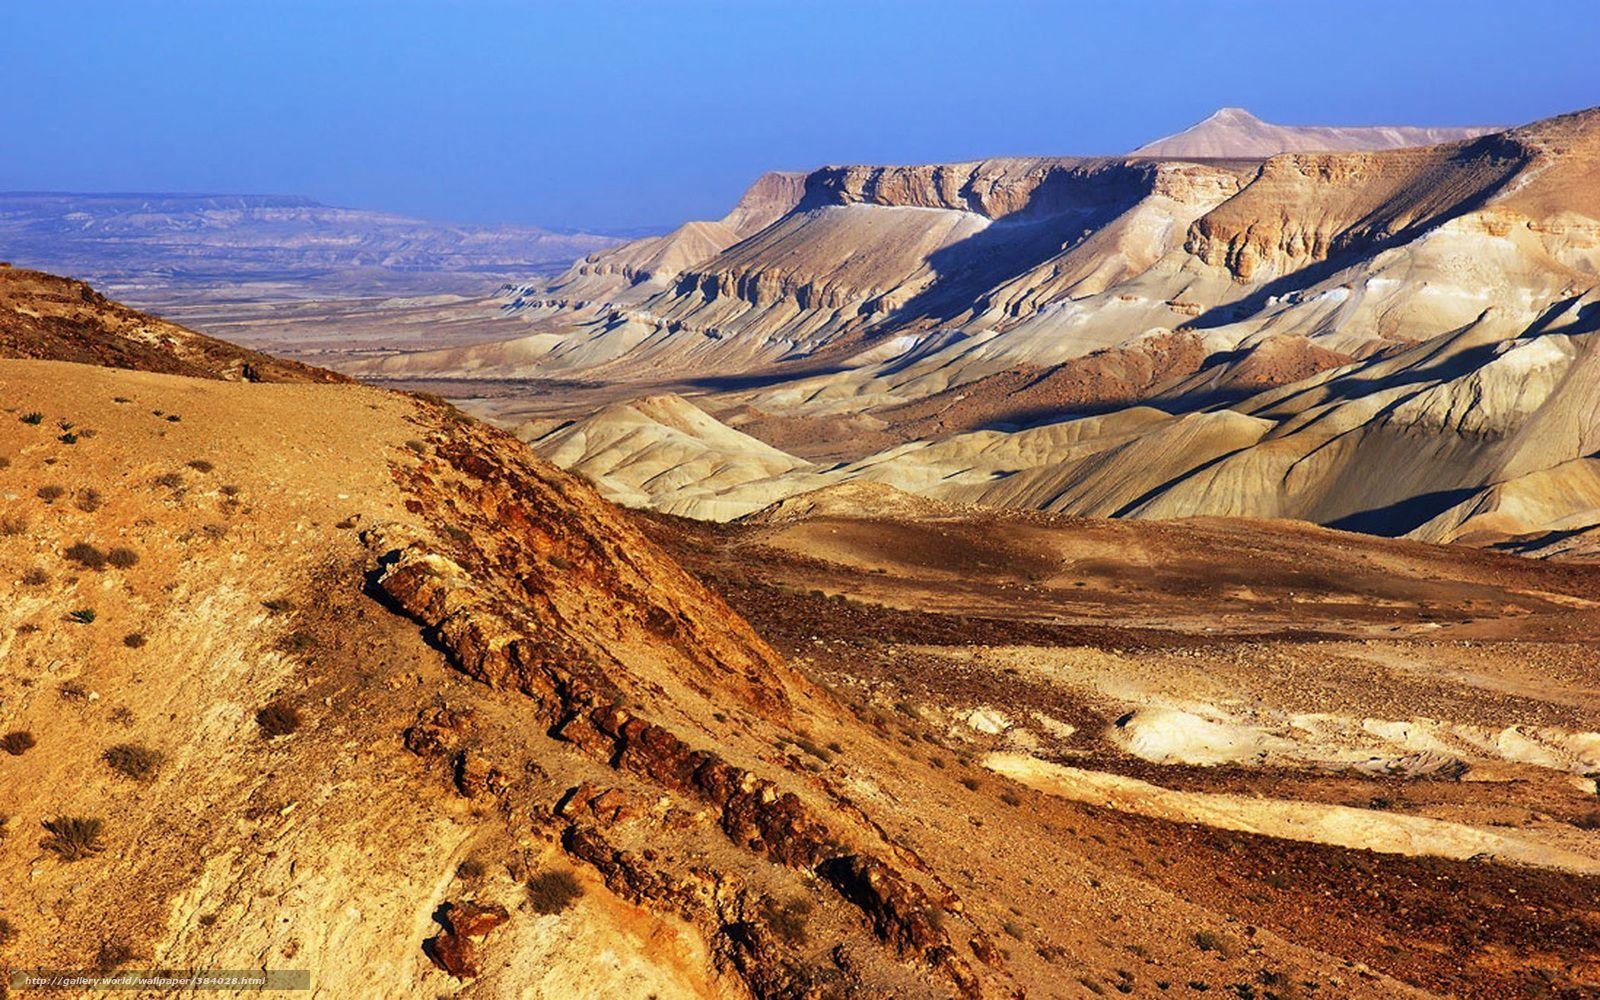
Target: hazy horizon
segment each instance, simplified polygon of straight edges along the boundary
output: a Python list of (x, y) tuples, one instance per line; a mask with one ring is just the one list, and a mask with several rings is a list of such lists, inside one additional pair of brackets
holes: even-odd
[(0, 48), (0, 79), (22, 97), (0, 108), (12, 154), (0, 169), (0, 190), (18, 192), (276, 194), (450, 222), (519, 224), (592, 231), (635, 231), (720, 215), (760, 172), (846, 162), (940, 162), (1008, 155), (1115, 154), (1186, 127), (1225, 105), (1283, 124), (1513, 125), (1598, 103), (1587, 41), (1600, 26), (1600, 10), (1581, 2), (1541, 5), (1541, 18), (1501, 19), (1489, 3), (1350, 4), (1333, 21), (1308, 8), (1241, 3), (1202, 9), (1174, 2), (1103, 9), (1024, 2), (996, 4), (702, 4), (691, 8), (616, 4), (281, 3), (262, 8), (169, 1), (136, 9), (98, 2), (14, 17)]

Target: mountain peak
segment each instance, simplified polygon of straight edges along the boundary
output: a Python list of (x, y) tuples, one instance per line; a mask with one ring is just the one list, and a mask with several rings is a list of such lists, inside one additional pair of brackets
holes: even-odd
[(1215, 123), (1220, 124), (1238, 124), (1242, 125), (1263, 124), (1262, 120), (1255, 116), (1246, 109), (1239, 107), (1221, 107), (1199, 124)]
[(1188, 158), (1263, 158), (1285, 152), (1324, 152), (1391, 149), (1409, 146), (1424, 146), (1479, 136), (1494, 129), (1486, 127), (1468, 128), (1444, 128), (1403, 126), (1359, 127), (1320, 126), (1286, 126), (1265, 122), (1241, 107), (1222, 107), (1203, 120), (1175, 134), (1153, 141), (1133, 151), (1134, 156)]

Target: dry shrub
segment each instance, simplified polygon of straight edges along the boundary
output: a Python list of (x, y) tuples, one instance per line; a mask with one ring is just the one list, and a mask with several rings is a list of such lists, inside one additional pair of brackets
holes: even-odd
[(104, 494), (94, 488), (86, 488), (78, 493), (75, 499), (75, 505), (82, 511), (92, 513), (102, 508), (105, 502)]
[(201, 459), (195, 459), (186, 463), (189, 468), (202, 473), (209, 473), (213, 471), (215, 467), (213, 463), (207, 460)]
[(165, 755), (159, 751), (139, 744), (124, 743), (111, 746), (103, 752), (102, 757), (106, 764), (119, 774), (135, 780), (145, 781), (152, 780), (165, 760)]
[(103, 942), (97, 951), (93, 964), (96, 970), (104, 972), (113, 971), (133, 961), (137, 956), (135, 949), (127, 940), (119, 938), (112, 938)]
[(69, 547), (64, 553), (64, 557), (70, 561), (77, 563), (87, 569), (96, 570), (104, 570), (108, 564), (107, 555), (97, 547), (87, 542), (80, 541)]
[(30, 731), (20, 730), (6, 733), (0, 740), (0, 750), (13, 756), (19, 756), (36, 745), (36, 740)]
[(106, 558), (108, 563), (112, 566), (119, 569), (127, 569), (137, 564), (140, 558), (138, 554), (130, 548), (122, 547), (115, 547), (108, 552)]
[(13, 537), (24, 534), (28, 531), (30, 523), (27, 518), (20, 516), (8, 516), (0, 519), (0, 535)]
[(123, 641), (124, 647), (135, 649), (141, 648), (146, 645), (148, 639), (141, 633), (135, 632), (124, 636)]
[(65, 495), (66, 491), (63, 487), (56, 485), (48, 485), (39, 488), (36, 492), (36, 496), (48, 503), (52, 503)]
[(296, 630), (282, 637), (277, 644), (277, 648), (283, 652), (293, 654), (304, 653), (316, 647), (317, 639), (312, 633), (302, 630)]
[(1234, 941), (1226, 934), (1208, 930), (1201, 930), (1194, 933), (1193, 940), (1196, 947), (1202, 952), (1215, 953), (1225, 959), (1231, 957), (1236, 949)]
[(84, 859), (102, 850), (101, 838), (103, 831), (103, 821), (97, 817), (61, 816), (43, 822), (44, 829), (50, 834), (41, 843), (42, 847), (58, 855), (62, 860), (70, 862)]
[(809, 918), (814, 908), (812, 901), (802, 898), (795, 898), (781, 904), (770, 898), (763, 903), (762, 915), (765, 922), (785, 943), (795, 947), (805, 944), (809, 936), (808, 931)]
[(50, 578), (48, 573), (42, 567), (34, 567), (26, 572), (22, 578), (23, 584), (30, 586), (41, 586), (49, 582)]
[(527, 885), (530, 900), (535, 912), (546, 915), (561, 913), (585, 894), (582, 885), (571, 872), (553, 870), (539, 873), (528, 880)]
[(290, 735), (299, 729), (302, 723), (301, 715), (295, 707), (281, 702), (274, 702), (258, 710), (256, 714), (256, 721), (263, 735), (268, 738)]

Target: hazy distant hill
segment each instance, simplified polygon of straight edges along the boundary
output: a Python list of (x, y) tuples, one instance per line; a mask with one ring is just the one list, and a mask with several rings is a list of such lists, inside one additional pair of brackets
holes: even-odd
[(504, 277), (561, 269), (583, 255), (620, 242), (612, 237), (515, 226), (481, 227), (430, 222), (382, 212), (326, 206), (305, 197), (248, 195), (25, 193), (0, 193), (0, 258), (20, 265), (81, 275), (137, 304), (157, 307), (223, 289), (269, 298), (476, 291)]
[(1241, 108), (1222, 108), (1190, 128), (1139, 147), (1131, 155), (1155, 157), (1200, 157), (1211, 158), (1264, 157), (1290, 152), (1368, 151), (1430, 145), (1472, 138), (1497, 130), (1493, 127), (1365, 126), (1361, 127), (1287, 126), (1265, 122)]

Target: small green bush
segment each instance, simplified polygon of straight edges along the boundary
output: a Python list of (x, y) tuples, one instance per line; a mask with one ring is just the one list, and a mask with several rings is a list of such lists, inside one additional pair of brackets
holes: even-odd
[(536, 913), (547, 915), (561, 913), (585, 894), (582, 885), (571, 872), (551, 870), (537, 874), (526, 883), (531, 903)]
[(59, 856), (62, 860), (70, 862), (84, 859), (102, 850), (101, 838), (103, 831), (103, 821), (96, 817), (61, 816), (44, 821), (43, 826), (49, 835), (41, 842), (41, 846)]
[(35, 425), (41, 424), (44, 418), (43, 414), (37, 411), (33, 411), (23, 415), (20, 419), (24, 424)]
[(69, 613), (68, 618), (75, 623), (84, 624), (91, 624), (96, 620), (97, 616), (96, 612), (92, 609), (79, 609)]
[(70, 431), (59, 436), (58, 440), (65, 444), (72, 445), (77, 443), (79, 439), (78, 435)]

